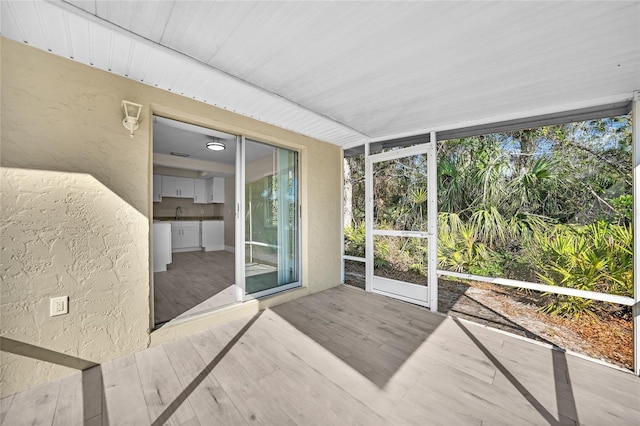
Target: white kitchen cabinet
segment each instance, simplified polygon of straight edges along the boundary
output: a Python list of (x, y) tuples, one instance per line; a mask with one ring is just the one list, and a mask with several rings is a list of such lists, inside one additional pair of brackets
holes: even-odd
[(201, 235), (200, 226), (200, 221), (173, 221), (171, 224), (171, 234), (172, 252), (181, 251), (196, 251), (201, 249), (201, 244), (200, 239)]
[(177, 184), (176, 177), (172, 176), (166, 176), (162, 175), (161, 178), (161, 193), (163, 197), (177, 197), (178, 192), (177, 191)]
[(153, 222), (153, 272), (163, 272), (167, 270), (167, 265), (172, 263), (171, 227), (171, 224), (167, 222)]
[(169, 176), (163, 176), (161, 178), (161, 186), (162, 188), (161, 193), (164, 197), (187, 198), (194, 198), (194, 179), (181, 177)]
[(207, 180), (207, 199), (209, 203), (225, 203), (224, 184), (224, 178), (215, 177)]
[(179, 197), (186, 198), (194, 198), (194, 179), (190, 178), (178, 177), (177, 180), (177, 189), (179, 193)]
[(212, 251), (224, 250), (224, 221), (220, 220), (213, 221), (202, 221), (202, 246), (205, 252)]
[(189, 226), (183, 227), (183, 245), (186, 247), (201, 247), (200, 236), (200, 223), (197, 223), (196, 226)]
[(203, 179), (194, 179), (194, 204), (205, 204), (209, 203), (207, 195), (207, 181)]
[(155, 175), (154, 173), (153, 178), (153, 186), (152, 190), (153, 196), (153, 202), (161, 202), (162, 200), (162, 176), (160, 175)]

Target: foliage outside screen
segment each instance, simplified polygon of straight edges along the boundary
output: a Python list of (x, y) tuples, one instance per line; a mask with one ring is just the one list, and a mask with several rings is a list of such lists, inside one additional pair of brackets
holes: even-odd
[[(438, 142), (438, 268), (484, 276), (499, 277), (630, 296), (633, 292), (632, 184), (632, 127), (629, 115), (612, 118), (472, 137)], [(377, 228), (397, 229), (396, 222), (421, 223), (422, 217), (412, 217), (426, 211), (426, 176), (411, 170), (417, 161), (412, 157), (376, 171), (375, 183)], [(351, 207), (345, 213), (345, 253), (364, 257), (364, 162), (362, 156), (344, 160), (351, 191)], [(575, 315), (595, 309), (591, 301), (553, 295), (545, 308), (548, 312)], [(411, 191), (397, 183), (412, 180)], [(384, 258), (381, 263), (392, 264), (394, 260)], [(423, 264), (424, 260), (416, 259), (410, 264)]]

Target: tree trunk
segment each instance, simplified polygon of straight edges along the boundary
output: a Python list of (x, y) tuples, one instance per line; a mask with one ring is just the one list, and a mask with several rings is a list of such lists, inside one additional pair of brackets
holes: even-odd
[(533, 162), (533, 155), (537, 149), (536, 130), (524, 130), (519, 133), (520, 151), (520, 155), (518, 159), (519, 176), (523, 176), (528, 173), (532, 162)]
[(344, 170), (344, 181), (343, 206), (344, 227), (352, 226), (353, 216), (353, 187), (351, 179), (351, 170), (349, 162), (347, 158), (343, 158)]

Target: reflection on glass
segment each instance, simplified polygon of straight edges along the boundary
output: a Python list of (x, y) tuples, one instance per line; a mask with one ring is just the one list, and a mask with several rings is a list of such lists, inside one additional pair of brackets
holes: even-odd
[(298, 214), (298, 176), (297, 153), (283, 148), (274, 147), (253, 141), (247, 141), (245, 153), (246, 157), (245, 212), (245, 258), (246, 294), (252, 294), (262, 292), (299, 281)]
[(416, 155), (393, 160), (373, 163), (374, 199), (374, 229), (427, 231), (427, 155)]
[(428, 238), (402, 237), (374, 235), (374, 275), (377, 276), (426, 286), (428, 282), (427, 276), (428, 264)]

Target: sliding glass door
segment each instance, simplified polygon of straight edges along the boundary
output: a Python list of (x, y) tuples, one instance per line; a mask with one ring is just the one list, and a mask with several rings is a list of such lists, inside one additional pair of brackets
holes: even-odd
[[(242, 235), (242, 270), (238, 271), (244, 277), (243, 300), (255, 298), (295, 287), (300, 285), (298, 170), (298, 152), (247, 139), (240, 141), (243, 146), (239, 162), (243, 165), (243, 178), (238, 193), (238, 212), (244, 212), (243, 216), (236, 219), (241, 230), (237, 235)], [(239, 261), (240, 254), (236, 256)]]

